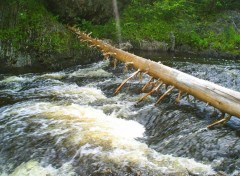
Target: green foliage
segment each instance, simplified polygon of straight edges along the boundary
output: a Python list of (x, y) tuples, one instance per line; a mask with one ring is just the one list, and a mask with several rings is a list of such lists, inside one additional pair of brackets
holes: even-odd
[(232, 25), (231, 27), (226, 27), (222, 33), (218, 34), (218, 41), (213, 42), (213, 47), (221, 50), (228, 51), (233, 51), (238, 50), (239, 52), (240, 44), (240, 34), (236, 32)]
[[(123, 40), (130, 40), (134, 43), (138, 43), (138, 41), (145, 40), (153, 41), (153, 40), (169, 42), (169, 35), (172, 31), (176, 38), (176, 45), (187, 44), (198, 50), (211, 48), (223, 51), (229, 51), (235, 53), (240, 54), (240, 35), (232, 25), (226, 25), (223, 30), (218, 31), (211, 25), (215, 23), (217, 17), (224, 18), (224, 11), (227, 9), (240, 9), (240, 2), (237, 0), (193, 0), (189, 1), (185, 0), (131, 0), (131, 2), (121, 15), (121, 27)], [(54, 17), (47, 12), (41, 2), (36, 0), (5, 0), (12, 6), (18, 7), (18, 11), (16, 17), (16, 24), (7, 26), (0, 31), (0, 40), (6, 42), (10, 42), (15, 48), (24, 49), (22, 46), (26, 46), (39, 52), (60, 52), (67, 50), (69, 45), (79, 48), (83, 46), (72, 40), (68, 33), (62, 30), (60, 26), (56, 26), (57, 17)], [(103, 25), (95, 25), (90, 21), (78, 18), (80, 28), (84, 31), (92, 32), (92, 35), (99, 38), (109, 38), (117, 41), (116, 25), (114, 19)]]
[[(121, 16), (121, 20), (122, 36), (124, 40), (130, 40), (135, 43), (141, 40), (155, 40), (169, 42), (169, 36), (170, 32), (173, 32), (176, 38), (176, 45), (187, 44), (198, 50), (207, 49), (216, 49), (222, 51), (229, 51), (233, 53), (240, 54), (239, 45), (240, 36), (233, 26), (226, 23), (224, 30), (219, 32), (214, 25), (217, 18), (221, 18), (224, 19), (224, 11), (227, 9), (240, 9), (240, 2), (235, 0), (194, 0), (190, 1), (184, 0), (132, 0), (129, 6), (126, 8)], [(107, 38), (116, 39), (115, 21), (113, 19), (104, 25), (93, 25), (91, 22), (83, 20), (80, 26), (82, 29), (93, 32), (94, 37)], [(219, 28), (223, 28), (221, 25)]]
[(74, 41), (71, 40), (70, 34), (65, 31), (58, 23), (56, 17), (52, 16), (44, 7), (39, 1), (35, 0), (12, 0), (7, 2), (10, 8), (16, 9), (16, 15), (15, 20), (12, 16), (10, 21), (17, 21), (13, 24), (5, 25), (4, 27), (0, 32), (0, 41), (9, 43), (16, 48), (22, 50), (31, 49), (31, 51), (36, 51), (40, 53), (43, 52), (58, 52), (60, 53), (68, 49), (68, 45), (74, 45), (74, 47), (83, 47), (78, 44), (74, 44)]

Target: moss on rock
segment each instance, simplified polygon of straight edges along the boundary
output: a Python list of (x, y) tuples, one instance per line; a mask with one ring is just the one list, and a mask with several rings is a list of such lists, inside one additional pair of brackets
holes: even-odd
[(64, 25), (58, 22), (57, 18), (47, 11), (41, 2), (34, 0), (2, 0), (0, 3), (0, 28), (1, 26), (0, 35), (0, 56), (1, 66), (1, 70), (14, 68), (15, 67), (23, 67), (27, 66), (34, 67), (42, 67), (48, 69), (57, 69), (62, 68), (76, 64), (82, 64), (91, 62), (92, 58), (99, 57), (99, 53), (88, 48), (77, 40), (74, 35), (67, 30)]

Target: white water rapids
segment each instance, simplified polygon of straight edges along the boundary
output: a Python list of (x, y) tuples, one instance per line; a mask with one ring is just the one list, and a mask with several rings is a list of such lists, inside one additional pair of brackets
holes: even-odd
[(101, 89), (101, 85), (110, 83), (114, 81), (119, 83), (121, 80), (117, 78), (111, 73), (103, 70), (110, 63), (106, 61), (91, 65), (86, 68), (79, 67), (59, 72), (43, 74), (29, 74), (14, 76), (4, 75), (0, 82), (1, 89), (0, 93), (5, 95), (7, 100), (11, 99), (10, 103), (0, 107), (0, 129), (1, 135), (0, 170), (1, 176), (34, 176), (98, 175), (122, 175), (126, 174), (159, 175), (189, 175), (189, 173), (203, 175), (211, 175), (215, 173), (209, 164), (197, 162), (193, 159), (164, 155), (150, 148), (144, 142), (145, 135), (144, 134), (145, 130), (144, 126), (130, 118), (131, 114), (133, 116), (138, 113), (133, 111), (131, 107), (140, 96), (135, 96), (129, 97), (127, 102), (124, 98), (129, 94), (121, 93), (116, 96), (107, 96)]

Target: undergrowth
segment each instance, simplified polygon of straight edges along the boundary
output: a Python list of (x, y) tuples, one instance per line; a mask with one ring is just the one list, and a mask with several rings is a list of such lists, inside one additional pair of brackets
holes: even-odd
[[(153, 40), (169, 42), (169, 35), (172, 31), (176, 38), (176, 45), (180, 46), (183, 45), (187, 45), (196, 50), (213, 49), (225, 52), (230, 52), (234, 54), (240, 54), (240, 33), (232, 23), (230, 18), (227, 14), (227, 12), (240, 9), (240, 3), (237, 1), (230, 2), (225, 0), (219, 1), (209, 0), (211, 1), (201, 1), (195, 0), (191, 1), (183, 0), (159, 0), (161, 1), (153, 0), (132, 0), (131, 2), (121, 15), (121, 24), (122, 36), (125, 41), (129, 40), (133, 42), (144, 40), (152, 41)], [(94, 25), (89, 21), (83, 20), (79, 25), (82, 29), (90, 32), (91, 31), (95, 37), (104, 38), (109, 38), (117, 41), (116, 35), (115, 22), (113, 18), (109, 22), (103, 25)]]

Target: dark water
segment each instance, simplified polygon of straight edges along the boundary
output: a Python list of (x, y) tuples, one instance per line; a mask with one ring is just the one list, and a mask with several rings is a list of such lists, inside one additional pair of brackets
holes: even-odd
[[(0, 175), (115, 175), (213, 175), (218, 171), (223, 171), (231, 175), (238, 175), (240, 171), (240, 135), (238, 130), (240, 125), (239, 119), (233, 117), (228, 124), (209, 130), (205, 127), (220, 116), (219, 112), (199, 101), (194, 101), (192, 96), (190, 102), (185, 98), (181, 100), (180, 104), (175, 103), (176, 92), (164, 100), (160, 105), (154, 106), (156, 100), (165, 88), (158, 93), (151, 96), (143, 103), (135, 104), (144, 94), (139, 91), (149, 77), (144, 76), (142, 82), (137, 79), (131, 80), (118, 95), (113, 96), (114, 89), (126, 78), (131, 74), (131, 70), (127, 73), (123, 73), (123, 67), (121, 63), (115, 71), (109, 62), (99, 62), (86, 66), (78, 66), (53, 73), (33, 73), (13, 75), (0, 74)], [(232, 60), (201, 58), (159, 55), (159, 53), (137, 53), (137, 54), (160, 61), (165, 64), (198, 77), (203, 78), (232, 89), (240, 91), (240, 62)]]

